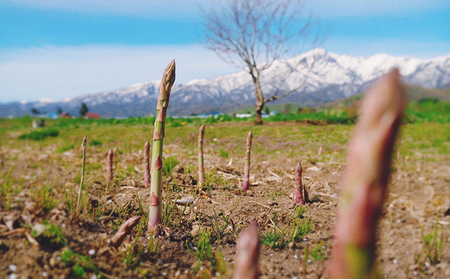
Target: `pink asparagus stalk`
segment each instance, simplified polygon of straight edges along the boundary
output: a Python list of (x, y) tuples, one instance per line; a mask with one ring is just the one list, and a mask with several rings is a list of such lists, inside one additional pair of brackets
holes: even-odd
[(111, 240), (110, 245), (116, 248), (118, 248), (122, 243), (127, 235), (131, 234), (131, 233), (135, 227), (139, 222), (141, 216), (134, 216), (127, 220), (124, 224), (120, 226), (118, 230), (114, 236)]
[(144, 160), (145, 164), (144, 175), (144, 184), (146, 188), (149, 188), (150, 186), (150, 165), (149, 154), (150, 146), (149, 141), (146, 141), (144, 148)]
[(250, 160), (251, 154), (252, 136), (252, 132), (251, 130), (248, 134), (247, 138), (246, 147), (245, 159), (244, 172), (243, 186), (242, 189), (243, 191), (247, 191), (249, 189), (250, 183), (249, 179), (250, 177)]
[(114, 175), (113, 170), (113, 151), (111, 148), (108, 152), (107, 157), (107, 169), (108, 185), (112, 185), (111, 184), (113, 180)]
[(307, 201), (308, 203), (308, 193), (306, 188), (302, 181), (302, 167), (299, 161), (298, 163), (295, 170), (295, 180), (296, 184), (295, 191), (295, 198), (296, 204), (299, 204), (304, 205)]
[(205, 128), (205, 124), (202, 124), (200, 127), (199, 131), (198, 140), (198, 169), (199, 167), (198, 174), (198, 188), (201, 189), (203, 188), (204, 177), (205, 177), (204, 173), (204, 169), (203, 150), (203, 143)]
[(402, 118), (402, 114), (406, 101), (405, 93), (400, 81), (399, 71), (395, 69), (380, 80), (368, 92), (361, 109), (361, 114), (353, 136), (349, 144), (349, 150), (347, 156), (347, 167), (339, 184), (342, 188), (342, 203), (339, 210), (334, 237), (334, 246), (328, 271), (329, 278), (369, 278), (373, 275), (376, 243), (376, 226), (382, 210), (382, 206), (386, 195), (391, 158), (395, 141)]
[(259, 265), (258, 261), (260, 248), (260, 237), (256, 222), (253, 221), (249, 226), (239, 237), (237, 241), (236, 262), (236, 267), (233, 275), (233, 279), (255, 279), (259, 277)]

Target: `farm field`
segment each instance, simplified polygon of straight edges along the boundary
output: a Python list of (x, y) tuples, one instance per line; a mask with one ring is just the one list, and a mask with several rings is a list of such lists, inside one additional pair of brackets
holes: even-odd
[[(256, 126), (247, 121), (206, 124), (204, 147), (205, 184), (202, 191), (197, 193), (197, 138), (200, 122), (181, 120), (167, 123), (163, 170), (164, 227), (155, 238), (147, 234), (150, 189), (144, 187), (144, 143), (152, 138), (153, 124), (136, 123), (75, 122), (50, 121), (44, 131), (57, 130), (57, 134), (38, 141), (18, 138), (32, 131), (30, 118), (18, 120), (0, 120), (0, 127), (0, 278), (131, 278), (229, 278), (233, 270), (237, 236), (255, 219), (262, 235), (260, 258), (261, 278), (320, 278), (327, 264), (332, 246), (332, 233), (340, 192), (337, 183), (345, 166), (347, 143), (352, 133), (353, 125), (303, 121), (269, 122)], [(378, 263), (380, 273), (386, 278), (450, 278), (450, 123), (424, 122), (403, 123), (394, 155), (388, 197), (378, 229)], [(117, 251), (107, 245), (120, 225), (133, 216), (142, 216), (134, 232)], [(294, 169), (299, 161), (303, 167), (303, 178), (312, 201), (304, 206), (297, 206), (291, 196), (294, 191)], [(81, 201), (82, 209), (76, 220), (73, 214), (81, 177), (81, 141), (86, 134), (88, 138), (86, 161), (85, 186)], [(241, 193), (246, 136), (251, 129), (253, 134), (250, 180), (250, 191)], [(107, 185), (106, 156), (110, 147), (114, 152), (114, 183)], [(175, 204), (175, 200), (193, 199), (195, 203), (185, 206)]]

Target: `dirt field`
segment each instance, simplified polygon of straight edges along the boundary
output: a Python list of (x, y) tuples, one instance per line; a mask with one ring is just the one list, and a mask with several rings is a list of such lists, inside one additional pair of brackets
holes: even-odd
[[(180, 162), (175, 166), (167, 166), (167, 174), (164, 179), (165, 224), (151, 246), (145, 215), (148, 211), (149, 191), (143, 184), (143, 146), (153, 130), (143, 125), (89, 126), (61, 128), (59, 136), (41, 141), (18, 140), (18, 136), (32, 129), (5, 130), (2, 135), (0, 150), (0, 182), (2, 186), (0, 205), (0, 278), (67, 278), (71, 277), (100, 278), (229, 278), (233, 271), (237, 235), (254, 219), (263, 235), (280, 234), (286, 241), (262, 246), (260, 254), (261, 278), (320, 278), (326, 266), (332, 246), (332, 233), (339, 197), (338, 180), (345, 166), (346, 143), (354, 126), (340, 125), (311, 126), (303, 123), (275, 122), (253, 127), (248, 123), (226, 123), (207, 125), (205, 135), (205, 155), (206, 183), (202, 193), (195, 193), (197, 181), (197, 126), (190, 124), (180, 127), (168, 127), (164, 150), (165, 159)], [(450, 124), (425, 123), (403, 125), (393, 162), (389, 194), (379, 226), (378, 259), (379, 272), (386, 278), (450, 278)], [(88, 135), (89, 142), (99, 141), (88, 146), (82, 213), (76, 221), (72, 214), (81, 175), (81, 158), (79, 146), (84, 135)], [(143, 215), (135, 232), (116, 252), (107, 244), (121, 224), (130, 216)], [(299, 208), (290, 196), (294, 189), (294, 168), (298, 161), (303, 164), (303, 180), (309, 190), (312, 202)], [(243, 175), (245, 139), (248, 130), (253, 130), (254, 137), (252, 150), (251, 189), (244, 194), (240, 191)], [(108, 186), (106, 182), (106, 155), (110, 147), (114, 150), (115, 182)], [(312, 222), (312, 230), (294, 240), (288, 238), (296, 221), (305, 227)], [(440, 254), (439, 261), (432, 261), (426, 254), (426, 241), (442, 241), (443, 248), (432, 251), (430, 255)], [(194, 203), (187, 206), (175, 205), (176, 199), (193, 199)], [(211, 236), (203, 247), (199, 239), (207, 236)], [(433, 236), (437, 225), (437, 237)]]

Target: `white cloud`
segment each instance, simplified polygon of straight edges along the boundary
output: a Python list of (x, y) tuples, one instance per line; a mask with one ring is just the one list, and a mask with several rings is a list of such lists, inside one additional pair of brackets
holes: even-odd
[(46, 98), (56, 101), (85, 94), (113, 90), (137, 83), (160, 79), (164, 68), (172, 59), (176, 59), (177, 65), (177, 82), (183, 83), (193, 79), (203, 78), (208, 79), (223, 74), (235, 72), (236, 70), (219, 59), (213, 52), (209, 51), (198, 45), (192, 46), (166, 46), (144, 47), (116, 46), (51, 47), (35, 48), (20, 50), (10, 50), (0, 51), (0, 102), (26, 100), (30, 101)]

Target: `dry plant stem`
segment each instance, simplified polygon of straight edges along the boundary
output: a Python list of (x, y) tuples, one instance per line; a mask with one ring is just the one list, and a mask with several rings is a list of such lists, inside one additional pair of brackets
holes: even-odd
[(150, 186), (150, 166), (149, 155), (150, 145), (148, 141), (145, 143), (144, 150), (144, 160), (145, 164), (144, 175), (144, 184), (146, 188), (149, 188)]
[(114, 175), (113, 170), (113, 151), (111, 148), (108, 152), (107, 157), (107, 169), (108, 185), (112, 185), (111, 184), (113, 180)]
[(205, 175), (204, 174), (204, 169), (203, 150), (203, 143), (205, 128), (205, 124), (202, 124), (199, 130), (198, 141), (198, 185), (199, 189), (202, 189)]
[(296, 184), (295, 191), (295, 200), (296, 204), (300, 204), (304, 205), (305, 204), (305, 200), (303, 194), (302, 172), (302, 167), (299, 161), (298, 163), (295, 170), (295, 180)]
[(122, 243), (127, 235), (129, 235), (137, 224), (138, 224), (141, 217), (142, 216), (134, 216), (127, 220), (124, 224), (120, 226), (118, 230), (111, 240), (110, 245), (116, 248), (118, 248)]
[(236, 261), (236, 267), (233, 275), (233, 279), (253, 279), (259, 277), (259, 265), (258, 261), (260, 248), (260, 238), (259, 233), (256, 222), (253, 221), (249, 226), (239, 237), (237, 241)]
[(246, 147), (245, 159), (244, 172), (243, 186), (242, 189), (243, 191), (247, 191), (249, 189), (250, 183), (249, 179), (250, 177), (250, 160), (251, 154), (252, 136), (252, 132), (251, 130), (248, 134), (247, 138)]
[(78, 192), (77, 202), (75, 210), (75, 216), (77, 216), (79, 209), (84, 182), (85, 168), (86, 154), (87, 136), (84, 136), (82, 144), (82, 175), (80, 181), (79, 194)]
[(400, 81), (399, 71), (395, 69), (377, 82), (373, 88), (369, 90), (361, 108), (361, 114), (353, 136), (349, 144), (349, 150), (347, 156), (347, 167), (339, 183), (342, 188), (342, 202), (339, 210), (334, 233), (334, 248), (332, 252), (331, 261), (327, 271), (330, 278), (346, 278), (350, 279), (370, 278), (374, 273), (374, 265), (376, 242), (376, 228), (386, 194), (392, 153), (406, 101), (405, 93)]
[(175, 81), (175, 60), (171, 61), (164, 71), (162, 80), (160, 86), (160, 95), (158, 100), (156, 117), (155, 120), (153, 136), (153, 144), (151, 168), (151, 187), (148, 230), (150, 230), (158, 225), (162, 223), (162, 206), (161, 202), (162, 198), (162, 167), (163, 139), (165, 135), (165, 125), (166, 113), (169, 103), (171, 89)]

